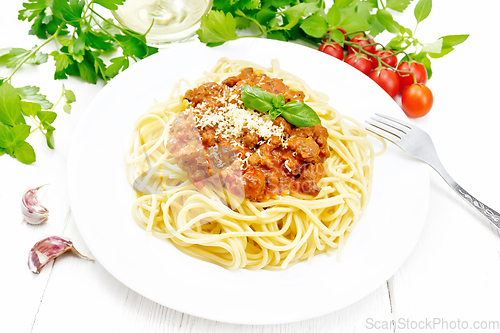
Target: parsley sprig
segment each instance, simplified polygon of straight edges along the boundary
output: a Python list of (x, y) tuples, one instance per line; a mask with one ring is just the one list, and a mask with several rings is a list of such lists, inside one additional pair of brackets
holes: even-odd
[(291, 124), (298, 127), (309, 127), (320, 123), (320, 118), (314, 110), (305, 103), (298, 101), (291, 101), (285, 104), (285, 99), (281, 94), (275, 95), (261, 88), (248, 85), (242, 85), (241, 90), (241, 98), (244, 104), (247, 108), (259, 111), (264, 113), (268, 112), (272, 119), (276, 119), (280, 115)]
[[(18, 20), (32, 22), (29, 34), (34, 35), (44, 41), (30, 49), (15, 47), (0, 49), (0, 64), (13, 69), (8, 77), (0, 78), (0, 156), (6, 153), (26, 164), (30, 164), (36, 161), (35, 149), (26, 141), (30, 134), (36, 131), (42, 132), (49, 148), (54, 149), (53, 124), (57, 117), (55, 110), (57, 105), (64, 101), (63, 110), (69, 114), (71, 110), (71, 103), (76, 101), (75, 94), (63, 85), (61, 95), (55, 104), (51, 103), (46, 96), (39, 93), (40, 88), (35, 86), (14, 87), (12, 80), (17, 71), (26, 64), (39, 65), (47, 62), (50, 56), (55, 60), (54, 79), (65, 79), (69, 76), (78, 77), (94, 85), (100, 78), (106, 82), (129, 67), (131, 61), (137, 61), (157, 52), (158, 48), (147, 46), (145, 36), (119, 26), (110, 19), (104, 18), (95, 7), (97, 5), (109, 10), (115, 10), (126, 0), (27, 0), (19, 12)], [(102, 56), (110, 53), (115, 50), (121, 50), (121, 54), (113, 58), (106, 64)], [(54, 51), (46, 53), (42, 50), (50, 44)]]

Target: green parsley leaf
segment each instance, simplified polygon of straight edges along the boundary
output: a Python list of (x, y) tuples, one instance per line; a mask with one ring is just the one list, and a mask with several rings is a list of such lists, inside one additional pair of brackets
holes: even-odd
[(34, 64), (38, 65), (46, 62), (48, 58), (48, 54), (38, 51), (29, 56), (25, 61), (25, 59), (32, 51), (38, 47), (35, 45), (32, 50), (27, 50), (20, 48), (12, 48), (7, 55), (2, 56), (2, 60), (7, 60), (7, 68), (13, 68), (23, 62), (30, 64)]
[(408, 6), (412, 0), (386, 0), (386, 7), (402, 13)]
[(15, 88), (7, 82), (3, 82), (0, 86), (0, 122), (6, 125), (10, 126), (14, 126), (18, 124), (25, 124), (25, 120), (22, 114), (21, 109), (21, 102), (20, 97), (18, 93)]
[(236, 20), (231, 13), (224, 14), (222, 11), (216, 11), (212, 10), (206, 15), (201, 19), (200, 29), (197, 30), (199, 40), (204, 43), (223, 43), (227, 41), (237, 39), (236, 30)]
[(40, 105), (42, 109), (48, 109), (52, 108), (53, 104), (47, 100), (46, 96), (38, 93), (40, 89), (39, 87), (33, 86), (23, 86), (25, 87), (16, 88), (16, 90), (19, 95), (23, 101), (28, 101), (36, 103)]
[(112, 50), (114, 46), (113, 45), (112, 43), (108, 41), (109, 37), (103, 33), (97, 33), (90, 31), (85, 34), (87, 35), (86, 36), (87, 44), (91, 47), (95, 49), (102, 50)]
[(414, 15), (418, 23), (422, 21), (426, 18), (427, 18), (431, 11), (432, 7), (432, 0), (419, 0), (419, 1), (415, 7), (414, 11)]
[(124, 5), (122, 4), (126, 1), (124, 0), (94, 0), (93, 2), (98, 4), (110, 10), (117, 10), (119, 5)]
[(275, 18), (277, 13), (267, 8), (265, 8), (256, 13), (256, 17), (255, 17), (258, 22), (263, 25), (267, 24), (271, 19)]
[(62, 20), (75, 27), (79, 27), (81, 19), (83, 8), (85, 4), (85, 0), (69, 0), (53, 0), (53, 5), (52, 7), (53, 15), (60, 18)]
[(112, 64), (108, 66), (105, 72), (106, 76), (110, 78), (112, 78), (116, 76), (121, 70), (126, 70), (129, 66), (129, 62), (128, 57), (122, 56), (121, 57), (117, 57), (110, 60)]
[(315, 111), (305, 103), (297, 101), (291, 101), (283, 106), (283, 111), (281, 115), (286, 120), (290, 123), (298, 127), (308, 127), (313, 126), (320, 123), (321, 121), (319, 117)]
[(36, 155), (32, 146), (28, 143), (24, 141), (23, 142), (15, 146), (14, 150), (14, 154), (17, 159), (21, 162), (25, 164), (31, 164), (36, 161)]
[(19, 11), (18, 19), (22, 21), (26, 20), (31, 21), (41, 13), (45, 10), (46, 7), (50, 7), (51, 3), (51, 1), (43, 0), (27, 0), (29, 1), (24, 3), (21, 5), (25, 8)]

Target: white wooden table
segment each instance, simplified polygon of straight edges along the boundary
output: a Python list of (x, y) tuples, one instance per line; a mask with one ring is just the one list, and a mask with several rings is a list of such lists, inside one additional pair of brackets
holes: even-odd
[[(49, 150), (42, 135), (36, 134), (29, 138), (37, 153), (37, 162), (29, 167), (5, 155), (0, 158), (0, 251), (2, 255), (0, 279), (0, 332), (235, 332), (355, 332), (376, 331), (393, 332), (416, 331), (441, 331), (446, 328), (464, 331), (500, 332), (500, 233), (464, 202), (434, 173), (430, 172), (430, 204), (425, 226), (419, 242), (410, 257), (388, 282), (353, 305), (329, 315), (301, 322), (269, 326), (242, 326), (216, 322), (187, 315), (159, 305), (135, 293), (120, 283), (99, 264), (66, 255), (47, 265), (38, 276), (30, 272), (26, 264), (28, 251), (36, 241), (45, 236), (62, 235), (70, 237), (81, 252), (89, 253), (76, 228), (69, 206), (66, 185), (66, 161), (73, 132), (89, 103), (102, 87), (101, 83), (94, 86), (73, 78), (63, 82), (78, 95), (70, 116), (59, 109), (55, 124), (56, 150)], [(470, 38), (449, 55), (433, 62), (434, 75), (428, 84), (434, 94), (434, 107), (427, 117), (413, 122), (430, 132), (442, 161), (450, 173), (465, 189), (496, 210), (500, 210), (500, 106), (498, 100), (500, 93), (499, 45), (496, 28), (500, 2), (494, 0), (470, 1), (436, 0), (431, 15), (419, 25), (418, 39), (430, 42), (443, 35), (470, 33)], [(0, 8), (0, 48), (15, 46), (29, 48), (40, 41), (28, 35), (29, 23), (17, 21), (17, 14), (22, 1), (1, 1)], [(41, 200), (50, 210), (50, 221), (37, 227), (23, 223), (19, 206), (23, 189), (50, 183)], [(51, 101), (60, 95), (61, 82), (53, 80), (53, 63), (39, 66), (26, 66), (14, 76), (14, 85), (38, 85)], [(401, 24), (414, 27), (412, 9), (396, 18)], [(10, 72), (2, 66), (0, 76)], [(389, 325), (392, 319), (397, 325)]]

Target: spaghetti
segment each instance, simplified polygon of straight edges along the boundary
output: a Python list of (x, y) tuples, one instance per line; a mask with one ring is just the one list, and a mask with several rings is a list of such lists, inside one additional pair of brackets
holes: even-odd
[[(192, 256), (231, 269), (243, 268), (252, 269), (283, 269), (290, 265), (324, 252), (330, 253), (336, 250), (338, 258), (350, 233), (362, 216), (370, 197), (374, 152), (364, 128), (353, 119), (341, 115), (329, 105), (327, 95), (312, 90), (302, 79), (280, 69), (278, 61), (272, 60), (272, 68), (264, 68), (252, 63), (221, 58), (211, 72), (207, 73), (192, 86), (185, 80), (179, 82), (166, 102), (156, 104), (136, 122), (126, 158), (128, 179), (137, 191), (132, 211), (135, 220), (142, 228), (160, 238), (169, 239), (179, 250)], [(177, 118), (192, 106), (185, 100), (183, 84), (192, 90), (207, 82), (219, 82), (237, 76), (248, 67), (269, 77), (282, 79), (286, 86), (304, 94), (300, 98), (316, 111), (321, 120), (321, 127), (325, 129), (325, 157), (321, 162), (322, 177), (317, 181), (318, 188), (313, 194), (287, 190), (279, 195), (249, 197), (217, 185), (213, 172), (208, 171), (213, 186), (200, 186), (180, 163), (179, 156), (168, 149), (171, 136), (183, 134), (172, 130)], [(246, 156), (239, 156), (239, 170), (245, 170)], [(234, 156), (227, 164), (236, 165)], [(203, 145), (197, 150), (204, 153)], [(275, 135), (277, 128), (271, 128)]]

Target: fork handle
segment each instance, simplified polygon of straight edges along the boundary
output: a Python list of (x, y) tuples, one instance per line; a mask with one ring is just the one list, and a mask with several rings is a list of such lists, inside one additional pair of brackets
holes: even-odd
[(500, 229), (500, 214), (480, 201), (475, 198), (459, 185), (455, 183), (452, 187), (459, 195), (480, 213), (488, 219), (492, 223), (498, 228)]

